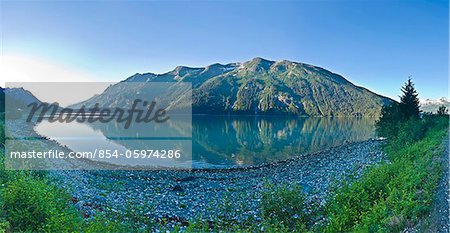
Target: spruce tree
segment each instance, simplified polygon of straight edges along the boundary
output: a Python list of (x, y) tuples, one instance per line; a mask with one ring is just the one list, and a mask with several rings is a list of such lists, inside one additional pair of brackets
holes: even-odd
[(421, 111), (418, 96), (418, 94), (410, 77), (407, 82), (404, 84), (406, 85), (401, 88), (401, 90), (403, 94), (400, 98), (400, 104), (401, 110), (403, 114), (406, 119), (417, 118), (418, 118)]
[(439, 107), (437, 111), (437, 114), (440, 115), (444, 115), (448, 114), (448, 109), (443, 105)]

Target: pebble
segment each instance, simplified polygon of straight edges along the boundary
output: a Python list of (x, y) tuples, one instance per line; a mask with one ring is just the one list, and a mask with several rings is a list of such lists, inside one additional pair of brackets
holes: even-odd
[[(261, 192), (267, 179), (277, 184), (290, 183), (300, 184), (305, 192), (307, 202), (323, 205), (326, 203), (325, 197), (329, 194), (331, 185), (334, 180), (347, 179), (351, 173), (353, 178), (359, 177), (364, 169), (371, 165), (385, 161), (385, 155), (379, 151), (381, 141), (370, 140), (361, 142), (346, 144), (317, 153), (299, 156), (283, 162), (245, 169), (227, 169), (180, 171), (63, 171), (53, 171), (49, 174), (55, 177), (55, 183), (64, 189), (72, 190), (72, 195), (85, 203), (94, 203), (113, 216), (120, 216), (126, 213), (149, 216), (153, 218), (161, 218), (168, 215), (173, 222), (179, 219), (195, 219), (199, 216), (225, 216), (238, 222), (260, 215)], [(90, 216), (95, 215), (98, 209), (92, 207), (92, 211), (85, 211)], [(116, 185), (117, 181), (127, 185), (125, 189)]]

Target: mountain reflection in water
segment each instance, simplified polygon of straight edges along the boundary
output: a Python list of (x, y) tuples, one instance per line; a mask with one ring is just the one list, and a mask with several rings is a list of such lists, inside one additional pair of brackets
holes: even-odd
[[(177, 120), (168, 125), (151, 127), (167, 127), (157, 130), (164, 133), (163, 137), (189, 137), (192, 129), (192, 160), (193, 167), (218, 167), (255, 165), (288, 159), (293, 156), (316, 152), (348, 142), (362, 141), (374, 137), (374, 118), (344, 118), (338, 117), (330, 118), (271, 116), (226, 116), (194, 115), (192, 119), (192, 128), (190, 126), (191, 120)], [(129, 149), (142, 148), (149, 141), (143, 140), (121, 140), (118, 136), (123, 134), (121, 126), (114, 122), (104, 123), (82, 124), (90, 127), (78, 127), (69, 123), (64, 126), (43, 122), (35, 128), (40, 134), (54, 139), (74, 150), (78, 150), (84, 146), (79, 144), (84, 140), (58, 140), (76, 130), (76, 136), (102, 137), (106, 141)], [(131, 131), (134, 136), (152, 136), (152, 129), (131, 126)]]

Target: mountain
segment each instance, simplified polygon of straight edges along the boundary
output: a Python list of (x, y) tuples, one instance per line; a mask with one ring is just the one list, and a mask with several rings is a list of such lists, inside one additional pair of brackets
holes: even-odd
[(8, 98), (8, 102), (10, 101), (19, 102), (24, 105), (27, 105), (31, 103), (41, 103), (41, 101), (36, 98), (31, 92), (22, 88), (6, 88), (1, 90), (4, 92), (6, 98), (7, 97)]
[[(283, 60), (279, 61), (271, 61), (257, 57), (249, 61), (241, 63), (219, 64), (213, 64), (206, 67), (196, 68), (180, 66), (169, 72), (162, 74), (146, 73), (142, 74), (138, 73), (119, 83), (109, 87), (105, 92), (77, 105), (98, 103), (102, 106), (109, 107), (123, 106), (130, 102), (125, 100), (135, 98), (134, 93), (145, 93), (142, 89), (136, 88), (131, 91), (126, 91), (124, 84), (135, 82), (169, 82), (173, 83), (192, 82), (192, 112), (202, 114), (285, 114), (305, 116), (378, 116), (383, 105), (391, 103), (392, 100), (374, 93), (364, 88), (356, 86), (341, 76), (319, 67), (302, 63)], [(186, 96), (172, 95), (178, 105), (187, 100)]]
[(39, 103), (43, 103), (35, 97), (31, 92), (22, 88), (0, 88), (2, 101), (5, 105), (1, 107), (0, 111), (6, 111), (6, 118), (11, 119), (17, 119), (23, 116), (27, 116), (30, 109), (27, 105), (31, 103), (36, 103), (41, 104)]
[(443, 97), (441, 98), (436, 100), (430, 99), (420, 99), (421, 110), (424, 112), (433, 112), (433, 113), (437, 112), (437, 111), (440, 106), (445, 106), (448, 110), (450, 107), (450, 100), (445, 97)]

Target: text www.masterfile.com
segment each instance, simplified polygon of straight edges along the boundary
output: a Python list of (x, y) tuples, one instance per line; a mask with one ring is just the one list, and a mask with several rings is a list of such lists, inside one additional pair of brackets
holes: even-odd
[(179, 159), (182, 155), (182, 151), (178, 149), (160, 150), (127, 150), (123, 151), (115, 150), (108, 150), (96, 149), (93, 151), (76, 152), (72, 151), (68, 152), (58, 150), (38, 151), (34, 150), (26, 151), (9, 151), (9, 157), (13, 159), (80, 159), (94, 159), (98, 158), (102, 159), (115, 158), (139, 159), (148, 158), (171, 159)]

